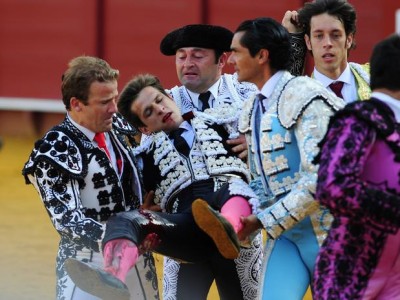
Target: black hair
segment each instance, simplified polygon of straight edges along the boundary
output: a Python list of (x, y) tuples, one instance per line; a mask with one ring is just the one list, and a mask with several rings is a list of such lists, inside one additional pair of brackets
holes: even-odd
[(262, 17), (251, 20), (246, 20), (239, 25), (235, 32), (244, 32), (241, 38), (240, 43), (242, 46), (248, 49), (251, 56), (254, 57), (262, 49), (266, 49), (269, 51), (270, 65), (272, 70), (289, 70), (292, 64), (291, 60), (292, 54), (291, 37), (287, 30), (279, 23), (271, 18)]
[(379, 88), (385, 88), (394, 91), (399, 91), (400, 89), (400, 38), (399, 34), (393, 34), (388, 37), (380, 42), (374, 47), (372, 55), (370, 61), (370, 86), (372, 90)]

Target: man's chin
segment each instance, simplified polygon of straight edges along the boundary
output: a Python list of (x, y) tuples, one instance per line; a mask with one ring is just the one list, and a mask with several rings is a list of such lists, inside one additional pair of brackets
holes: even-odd
[(240, 82), (248, 81), (248, 78), (246, 78), (242, 76), (239, 75), (241, 74), (237, 74), (237, 80)]
[(195, 91), (196, 90), (198, 85), (196, 81), (194, 80), (182, 79), (181, 82), (181, 84), (185, 86), (187, 88), (192, 91)]
[(111, 124), (104, 127), (104, 132), (108, 132), (112, 130), (112, 122)]

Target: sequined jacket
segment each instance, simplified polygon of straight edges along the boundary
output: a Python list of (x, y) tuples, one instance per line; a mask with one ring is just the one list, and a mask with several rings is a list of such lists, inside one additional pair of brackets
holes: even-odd
[(117, 154), (123, 155), (123, 171), (120, 178), (104, 152), (97, 147), (77, 128), (67, 118), (59, 125), (48, 131), (44, 137), (37, 141), (28, 161), (25, 165), (23, 171), (27, 183), (32, 183), (40, 195), (55, 228), (59, 233), (62, 239), (60, 246), (65, 248), (62, 253), (67, 257), (73, 256), (76, 250), (90, 249), (99, 252), (101, 242), (105, 228), (104, 222), (112, 215), (118, 212), (134, 209), (140, 205), (141, 191), (138, 184), (139, 180), (130, 146), (126, 139), (126, 135), (135, 133), (133, 128), (124, 120), (115, 114), (113, 121), (113, 130), (109, 133)]
[[(141, 146), (135, 149), (135, 154), (140, 155), (144, 162), (143, 171), (144, 182), (146, 190), (155, 190), (155, 195), (154, 203), (161, 205), (161, 209), (171, 212), (175, 195), (195, 181), (204, 180), (214, 176), (227, 176), (240, 177), (242, 181), (248, 183), (250, 179), (249, 171), (246, 164), (240, 159), (235, 156), (230, 147), (226, 142), (229, 132), (233, 127), (236, 132), (236, 127), (239, 111), (229, 105), (222, 105), (217, 109), (208, 109), (207, 113), (195, 112), (195, 116), (191, 121), (191, 125), (194, 129), (195, 139), (191, 150), (188, 159), (181, 156), (175, 148), (172, 142), (164, 132), (159, 132), (149, 136), (141, 144)], [(255, 203), (258, 201), (253, 194), (251, 202)]]
[(376, 98), (369, 101), (356, 102), (349, 104), (332, 118), (327, 135), (321, 143), (322, 150), (318, 160), (320, 164), (317, 191), (317, 199), (330, 209), (335, 218), (328, 236), (320, 251), (319, 258), (315, 271), (316, 277), (315, 285), (316, 299), (362, 299), (369, 280), (380, 260), (390, 261), (394, 258), (382, 257), (384, 247), (398, 231), (400, 226), (400, 126), (389, 107)]
[[(243, 102), (250, 98), (257, 90), (256, 86), (253, 84), (245, 82), (238, 82), (237, 77), (237, 73), (233, 74), (223, 74), (221, 77), (221, 84), (218, 91), (218, 96), (214, 105), (214, 108), (217, 108), (222, 105), (228, 105), (236, 107), (236, 109), (241, 109)], [(184, 86), (176, 86), (171, 89), (167, 91), (177, 104), (180, 110), (184, 116), (188, 113), (192, 111), (196, 110)]]
[(284, 72), (268, 101), (268, 107), (266, 112), (261, 115), (258, 99), (254, 98), (245, 103), (239, 123), (239, 130), (245, 134), (249, 147), (249, 164), (254, 173), (259, 174), (268, 202), (260, 204), (264, 209), (257, 215), (270, 237), (277, 238), (283, 231), (291, 228), (306, 217), (310, 216), (316, 235), (320, 244), (325, 236), (331, 217), (327, 210), (319, 206), (314, 197), (317, 172), (317, 166), (311, 162), (319, 150), (317, 144), (324, 136), (330, 116), (344, 105), (343, 100), (336, 97), (325, 89), (319, 82), (307, 77), (294, 77), (288, 72)]
[[(223, 74), (221, 77), (221, 84), (218, 91), (218, 97), (214, 106), (215, 109), (222, 105), (226, 106), (227, 105), (233, 107), (238, 111), (242, 111), (243, 103), (252, 97), (257, 92), (257, 88), (254, 84), (247, 82), (239, 82), (237, 79), (237, 74)], [(193, 103), (184, 86), (176, 86), (167, 91), (177, 104), (184, 118), (189, 117), (190, 119), (190, 113), (197, 110)], [(253, 174), (251, 174), (252, 179), (250, 185), (260, 199), (265, 195), (259, 190), (263, 188), (259, 185), (259, 179)], [(229, 138), (237, 138), (239, 135), (237, 128), (229, 130)], [(235, 127), (238, 123), (234, 123)]]
[(359, 100), (365, 100), (370, 98), (371, 94), (371, 90), (369, 85), (370, 83), (370, 68), (369, 63), (363, 64), (363, 65), (352, 62), (349, 63), (350, 69), (356, 80), (357, 86), (358, 101)]

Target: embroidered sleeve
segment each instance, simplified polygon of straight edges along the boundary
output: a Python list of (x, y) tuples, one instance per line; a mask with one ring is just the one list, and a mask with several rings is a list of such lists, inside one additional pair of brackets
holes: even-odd
[(147, 192), (151, 191), (155, 191), (157, 187), (157, 183), (161, 181), (161, 178), (160, 171), (155, 162), (151, 152), (150, 154), (142, 154), (141, 156), (143, 164), (142, 169), (143, 175), (143, 179), (144, 187)]
[(389, 230), (396, 230), (400, 225), (400, 201), (399, 196), (376, 186), (362, 179), (361, 176), (363, 169), (375, 140), (375, 132), (364, 122), (352, 116), (335, 119), (330, 128), (321, 152), (320, 166), (317, 190), (317, 198), (321, 203), (329, 208), (334, 215), (339, 216), (345, 216), (349, 218), (367, 218), (377, 225)]
[(59, 171), (47, 162), (42, 160), (38, 163), (34, 174), (35, 178), (30, 175), (29, 176), (33, 184), (39, 193), (54, 226), (61, 236), (66, 236), (77, 244), (84, 246), (97, 252), (99, 251), (104, 230), (104, 225), (90, 218), (85, 217), (80, 199), (79, 184), (77, 180), (71, 180), (70, 177)]
[(289, 70), (292, 75), (297, 76), (303, 75), (304, 71), (306, 52), (306, 45), (304, 39), (304, 33), (291, 33), (292, 41), (291, 43), (292, 47), (292, 58), (291, 56), (292, 64), (290, 70)]
[(297, 177), (297, 181), (288, 193), (271, 206), (267, 208), (258, 215), (268, 234), (273, 238), (277, 238), (282, 232), (291, 228), (308, 216), (313, 213), (319, 208), (319, 204), (314, 198), (317, 175), (317, 166), (312, 163), (314, 157), (319, 151), (318, 144), (325, 134), (329, 119), (333, 112), (331, 109), (324, 101), (314, 100), (306, 109), (298, 120), (294, 128), (296, 138), (301, 159), (300, 168)]

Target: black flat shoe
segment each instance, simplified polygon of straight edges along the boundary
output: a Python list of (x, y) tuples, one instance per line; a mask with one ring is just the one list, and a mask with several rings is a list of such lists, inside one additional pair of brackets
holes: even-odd
[(73, 281), (79, 288), (88, 293), (96, 296), (104, 300), (130, 300), (130, 294), (126, 285), (119, 279), (107, 272), (99, 268), (89, 264), (72, 258), (67, 258), (64, 264), (66, 271)]

